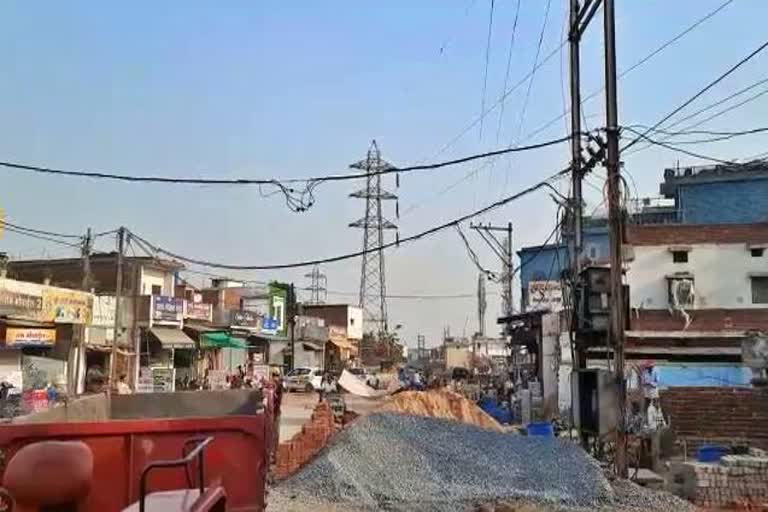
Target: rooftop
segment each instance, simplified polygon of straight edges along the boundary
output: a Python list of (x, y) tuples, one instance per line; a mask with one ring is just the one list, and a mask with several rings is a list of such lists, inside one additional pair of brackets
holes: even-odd
[(637, 246), (670, 245), (677, 244), (735, 244), (739, 243), (758, 244), (768, 243), (768, 223), (754, 223), (750, 224), (707, 224), (693, 225), (687, 224), (643, 225), (627, 225), (627, 237), (630, 244)]
[(664, 181), (660, 186), (660, 193), (665, 197), (670, 198), (675, 197), (676, 189), (679, 185), (688, 184), (698, 184), (731, 181), (738, 181), (758, 179), (768, 179), (768, 160), (757, 160), (750, 162), (743, 163), (667, 168), (664, 172)]

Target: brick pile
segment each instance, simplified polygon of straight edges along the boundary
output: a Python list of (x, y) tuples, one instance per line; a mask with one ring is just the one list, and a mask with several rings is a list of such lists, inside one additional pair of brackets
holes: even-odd
[(694, 503), (703, 507), (721, 507), (732, 506), (747, 503), (768, 503), (768, 457), (761, 449), (757, 455), (729, 455), (722, 458), (720, 464), (692, 463), (697, 479)]
[(768, 390), (749, 388), (717, 387), (679, 387), (662, 390), (660, 395), (663, 412), (668, 416), (669, 424), (678, 439), (685, 441), (689, 454), (701, 443), (713, 443), (726, 446), (737, 445), (746, 445), (768, 450)]
[(303, 426), (301, 431), (289, 440), (278, 444), (274, 475), (276, 479), (283, 479), (293, 474), (315, 456), (327, 443), (333, 434), (342, 427), (336, 424), (329, 403), (325, 401), (317, 404), (308, 422)]

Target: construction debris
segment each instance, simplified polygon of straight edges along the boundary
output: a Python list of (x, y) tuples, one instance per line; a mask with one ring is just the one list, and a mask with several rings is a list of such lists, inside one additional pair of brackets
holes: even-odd
[(448, 419), (496, 431), (504, 431), (499, 423), (474, 403), (461, 395), (447, 390), (432, 390), (426, 392), (410, 391), (402, 392), (393, 396), (392, 400), (381, 407), (380, 411), (402, 413), (419, 416)]
[(289, 500), (304, 506), (319, 502), (340, 506), (339, 509), (378, 510), (464, 511), (494, 500), (524, 499), (543, 504), (593, 507), (614, 501), (613, 491), (596, 462), (574, 444), (558, 439), (514, 436), (442, 419), (385, 413), (377, 413), (358, 420), (347, 429), (338, 434), (318, 457), (293, 476), (280, 484), (272, 493), (277, 501)]

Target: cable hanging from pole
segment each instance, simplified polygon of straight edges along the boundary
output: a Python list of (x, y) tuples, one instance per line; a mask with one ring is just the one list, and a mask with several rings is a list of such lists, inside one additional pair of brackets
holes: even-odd
[(213, 262), (184, 256), (162, 248), (148, 241), (135, 233), (128, 231), (132, 238), (144, 244), (156, 255), (162, 254), (177, 260), (206, 267), (234, 270), (272, 270), (304, 267), (321, 264), (338, 262), (363, 256), (369, 252), (383, 250), (419, 240), (496, 209), (547, 186), (551, 186), (549, 182), (560, 178), (569, 172), (568, 167), (533, 185), (482, 208), (447, 222), (410, 236), (388, 243), (371, 250), (364, 250), (326, 258), (289, 263), (265, 265), (242, 265)]

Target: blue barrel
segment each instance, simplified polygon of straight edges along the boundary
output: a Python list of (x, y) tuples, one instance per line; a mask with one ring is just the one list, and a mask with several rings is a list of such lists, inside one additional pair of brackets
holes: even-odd
[(715, 445), (703, 445), (698, 448), (697, 453), (697, 460), (700, 462), (719, 462), (722, 457), (726, 452), (726, 450), (724, 447)]
[(535, 436), (554, 437), (553, 425), (549, 422), (534, 422), (528, 424), (527, 429), (527, 434), (530, 436)]

